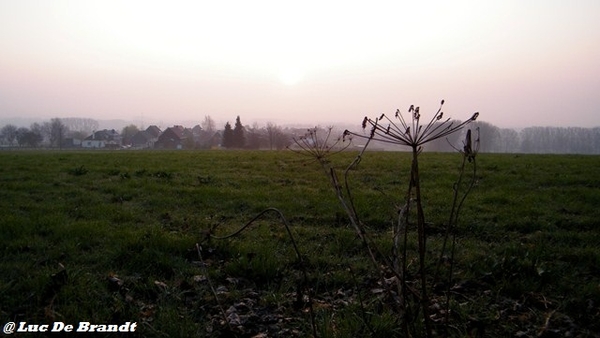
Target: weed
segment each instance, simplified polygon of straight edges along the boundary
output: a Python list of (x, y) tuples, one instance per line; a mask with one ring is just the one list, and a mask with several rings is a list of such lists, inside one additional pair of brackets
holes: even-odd
[[(410, 318), (415, 317), (412, 312), (418, 313), (418, 309), (411, 308), (408, 299), (414, 297), (415, 303), (419, 303), (425, 328), (425, 336), (431, 337), (433, 332), (429, 311), (430, 303), (428, 293), (428, 273), (426, 269), (427, 235), (421, 190), (421, 181), (418, 157), (425, 144), (450, 135), (460, 130), (478, 117), (479, 113), (475, 113), (470, 119), (461, 123), (452, 122), (449, 118), (443, 121), (443, 99), (438, 110), (427, 124), (421, 125), (420, 108), (412, 105), (407, 112), (412, 117), (409, 123), (397, 109), (394, 121), (383, 114), (378, 118), (372, 119), (365, 117), (362, 124), (363, 128), (371, 127), (369, 137), (346, 130), (342, 137), (336, 139), (332, 144), (328, 144), (331, 134), (332, 128), (328, 129), (325, 137), (319, 137), (318, 129), (309, 129), (306, 135), (294, 140), (298, 150), (290, 148), (294, 151), (311, 157), (318, 162), (329, 177), (337, 197), (367, 252), (375, 268), (379, 273), (382, 286), (386, 286), (385, 271), (380, 268), (382, 264), (378, 258), (383, 256), (375, 246), (358, 215), (348, 180), (348, 173), (361, 162), (364, 152), (372, 140), (410, 147), (412, 154), (410, 177), (404, 205), (398, 208), (398, 218), (393, 230), (393, 249), (391, 262), (383, 262), (394, 274), (399, 284), (398, 294), (394, 294), (391, 288), (387, 288), (388, 296), (396, 301), (401, 311), (404, 335), (409, 335)], [(330, 166), (329, 156), (344, 150), (349, 144), (336, 150), (337, 144), (353, 136), (366, 138), (367, 142), (356, 158), (345, 170), (343, 183), (339, 181), (334, 167)], [(457, 221), (460, 209), (473, 183), (459, 198), (459, 188), (466, 161), (474, 163), (476, 151), (473, 147), (470, 129), (467, 134), (462, 151), (464, 156), (460, 177), (454, 189), (454, 196), (442, 252), (445, 250), (447, 239), (453, 226)], [(408, 232), (411, 217), (416, 217), (416, 225), (418, 237), (418, 259), (419, 269), (416, 274), (420, 277), (420, 291), (416, 292), (414, 288), (409, 287), (408, 269), (409, 261), (407, 254)], [(416, 216), (412, 210), (413, 201), (416, 208)], [(454, 256), (454, 244), (450, 255)], [(380, 124), (384, 122), (387, 126)]]
[(87, 174), (89, 170), (83, 165), (80, 166), (69, 170), (69, 174), (73, 175), (74, 176), (81, 176)]

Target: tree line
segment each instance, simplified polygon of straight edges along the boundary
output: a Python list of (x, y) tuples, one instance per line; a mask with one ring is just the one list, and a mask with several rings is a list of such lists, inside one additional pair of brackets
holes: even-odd
[(84, 139), (94, 130), (98, 128), (98, 122), (92, 119), (86, 118), (53, 118), (49, 121), (31, 124), (29, 128), (16, 126), (11, 124), (7, 124), (0, 129), (0, 145), (7, 146), (31, 147), (34, 148), (44, 145), (55, 148), (61, 148), (64, 140), (68, 137)]
[[(600, 154), (600, 127), (589, 128), (575, 127), (529, 127), (519, 130), (508, 128), (500, 128), (487, 122), (477, 121), (471, 127), (480, 138), (480, 152), (505, 153), (555, 153)], [(0, 128), (0, 146), (29, 147), (33, 148), (43, 146), (55, 148), (61, 148), (66, 138), (84, 139), (98, 129), (99, 123), (95, 120), (87, 118), (53, 118), (48, 121), (40, 123), (34, 123), (28, 128), (8, 124)], [(301, 135), (304, 129), (285, 128), (269, 122), (262, 127), (255, 123), (251, 126), (243, 126), (240, 116), (236, 117), (234, 125), (227, 121), (222, 130), (218, 130), (214, 121), (210, 116), (206, 116), (201, 123), (202, 130), (208, 135), (220, 134), (221, 138), (220, 146), (225, 148), (248, 149), (284, 149), (291, 144), (294, 136)], [(463, 135), (454, 134), (448, 138), (437, 140), (427, 145), (428, 151), (453, 151), (462, 147)], [(134, 124), (123, 128), (122, 135), (125, 140), (139, 130)]]
[(284, 149), (292, 143), (292, 139), (296, 131), (288, 128), (287, 129), (270, 122), (263, 127), (259, 127), (256, 123), (252, 126), (243, 126), (241, 122), (240, 116), (237, 116), (233, 129), (229, 121), (225, 124), (222, 135), (222, 146), (226, 148), (251, 149), (262, 149), (279, 150)]
[[(481, 121), (475, 121), (470, 127), (480, 139), (479, 146), (479, 152), (496, 153), (538, 153), (561, 154), (600, 154), (600, 127), (587, 128), (577, 127), (529, 127), (519, 130), (508, 128), (500, 128), (492, 124)], [(462, 141), (465, 135), (455, 134), (448, 138), (437, 140), (428, 145), (428, 151), (451, 151), (462, 148)]]

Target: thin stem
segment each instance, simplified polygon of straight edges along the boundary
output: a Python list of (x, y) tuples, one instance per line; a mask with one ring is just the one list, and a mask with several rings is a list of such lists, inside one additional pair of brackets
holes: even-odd
[[(291, 241), (299, 263), (303, 276), (303, 285), (305, 286), (309, 304), (309, 310), (311, 318), (311, 324), (314, 338), (318, 337), (317, 336), (317, 331), (311, 293), (308, 287), (308, 276), (304, 262), (293, 236), (288, 222), (281, 211), (275, 208), (267, 208), (261, 212), (238, 230), (233, 233), (229, 235), (219, 237), (211, 235), (211, 238), (218, 239), (226, 239), (230, 238), (239, 234), (258, 219), (268, 212), (273, 212), (277, 214), (281, 219)], [(201, 253), (198, 251), (199, 255)]]
[(432, 337), (432, 332), (429, 314), (429, 303), (427, 287), (427, 279), (425, 265), (426, 242), (425, 223), (424, 214), (422, 206), (420, 186), (418, 159), (418, 149), (415, 145), (413, 148), (413, 158), (411, 176), (415, 187), (417, 211), (417, 227), (419, 247), (419, 259), (421, 283), (421, 302), (426, 332), (426, 337)]
[(206, 277), (206, 279), (208, 282), (210, 288), (216, 301), (224, 320), (226, 323), (230, 331), (232, 331), (232, 329), (228, 319), (226, 313), (219, 300), (218, 294), (217, 293), (210, 279), (207, 271), (206, 270), (206, 266), (204, 263), (201, 253), (201, 248), (200, 246), (197, 242), (196, 245), (197, 253), (203, 268), (203, 272)]
[(463, 175), (467, 157), (463, 156), (462, 163), (459, 172), (459, 176), (453, 188), (453, 195), (452, 204), (451, 208), (447, 227), (444, 236), (442, 248), (440, 253), (440, 257), (437, 263), (434, 281), (438, 280), (441, 262), (443, 258), (443, 255), (446, 249), (448, 239), (453, 227), (454, 215), (455, 215), (458, 199), (459, 188), (462, 182)]

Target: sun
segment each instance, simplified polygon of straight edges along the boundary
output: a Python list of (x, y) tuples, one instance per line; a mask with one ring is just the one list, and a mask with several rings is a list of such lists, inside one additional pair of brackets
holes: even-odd
[(297, 84), (304, 79), (304, 71), (297, 67), (286, 67), (279, 70), (278, 76), (281, 83), (288, 86), (292, 86)]

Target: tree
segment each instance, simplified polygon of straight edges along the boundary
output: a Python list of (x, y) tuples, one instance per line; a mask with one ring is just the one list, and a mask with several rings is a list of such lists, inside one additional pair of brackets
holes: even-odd
[(224, 128), (222, 142), (222, 146), (226, 148), (230, 148), (234, 146), (234, 132), (229, 122), (227, 122)]
[[(96, 120), (88, 118), (68, 117), (70, 118), (62, 118), (61, 121), (68, 129), (69, 131), (76, 132), (80, 132), (78, 133), (86, 136), (92, 134), (94, 131), (99, 129), (99, 124)], [(73, 134), (71, 137), (75, 137)]]
[(292, 144), (292, 137), (287, 133), (280, 129), (276, 134), (275, 136), (274, 145), (277, 150), (281, 150), (284, 149)]
[(283, 132), (282, 128), (270, 122), (266, 125), (266, 134), (270, 150), (276, 149), (279, 150), (283, 149), (290, 145), (292, 141), (290, 136)]
[(266, 126), (266, 132), (270, 150), (273, 150), (273, 146), (274, 147), (277, 134), (280, 132), (280, 128), (276, 125), (273, 123), (269, 122)]
[(482, 121), (476, 121), (472, 129), (479, 128), (480, 142), (480, 152), (498, 152), (502, 151), (501, 138), (500, 128), (489, 123)]
[(44, 142), (44, 136), (45, 134), (43, 125), (40, 125), (38, 122), (31, 124), (30, 129), (31, 132), (39, 138), (39, 141), (36, 146), (38, 146)]
[(237, 148), (243, 148), (245, 144), (245, 140), (244, 129), (243, 125), (241, 123), (240, 118), (241, 117), (237, 116), (235, 126), (233, 130), (233, 146)]
[(10, 124), (6, 124), (0, 131), (0, 138), (1, 138), (9, 144), (7, 145), (12, 145), (15, 140), (17, 136), (17, 130), (18, 128), (14, 125)]
[(216, 125), (213, 119), (208, 115), (206, 115), (203, 121), (200, 125), (201, 129), (197, 135), (197, 146), (201, 148), (210, 148), (216, 145), (215, 142), (216, 138), (215, 136), (217, 131), (215, 127)]
[(68, 132), (68, 127), (61, 122), (63, 121), (59, 118), (52, 118), (49, 122), (45, 122), (43, 128), (48, 137), (51, 147), (55, 147), (62, 148), (62, 143)]
[(138, 127), (132, 124), (131, 124), (127, 126), (125, 126), (122, 130), (121, 135), (123, 140), (123, 144), (128, 144), (132, 143), (130, 141), (133, 136), (137, 133), (139, 132), (139, 131)]
[(263, 138), (263, 129), (259, 128), (257, 123), (256, 122), (251, 126), (253, 127), (246, 128), (246, 147), (249, 149), (260, 149), (262, 144)]
[(212, 136), (216, 130), (215, 123), (213, 119), (212, 119), (210, 115), (206, 115), (203, 122), (201, 124), (202, 129), (208, 134), (209, 134)]
[(17, 139), (19, 146), (23, 146), (36, 147), (42, 142), (43, 138), (40, 132), (32, 129), (24, 128), (26, 127), (22, 127), (17, 130)]
[(520, 141), (519, 134), (516, 130), (508, 128), (501, 128), (500, 131), (501, 146), (500, 151), (506, 153), (512, 153), (516, 152), (520, 150)]
[(19, 145), (20, 146), (24, 146), (26, 143), (26, 136), (29, 131), (30, 130), (24, 127), (21, 127), (17, 129), (16, 134), (16, 138)]

